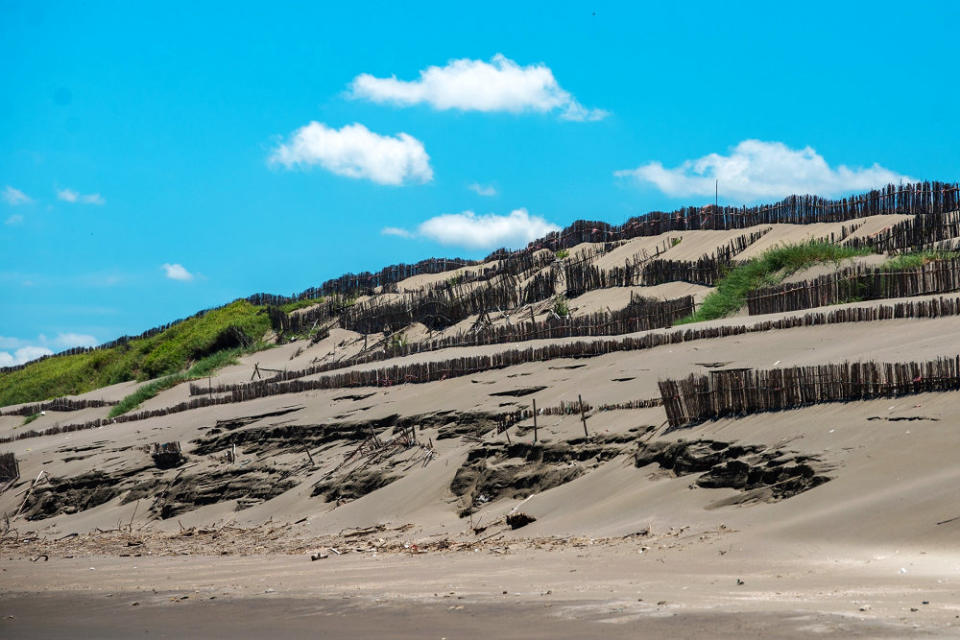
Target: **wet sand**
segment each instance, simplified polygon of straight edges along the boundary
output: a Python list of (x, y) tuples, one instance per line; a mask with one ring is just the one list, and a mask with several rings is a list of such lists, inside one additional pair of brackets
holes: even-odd
[(748, 550), (732, 549), (721, 556), (711, 549), (643, 550), (639, 543), (627, 543), (547, 550), (523, 549), (502, 554), (490, 552), (347, 554), (314, 562), (304, 555), (122, 557), (111, 556), (53, 557), (46, 561), (7, 557), (0, 564), (0, 638), (183, 638), (448, 638), (673, 638), (736, 639), (960, 637), (960, 592), (943, 567), (957, 565), (954, 555), (901, 554), (880, 560), (824, 549), (824, 562), (759, 559)]
[[(1, 626), (3, 638), (44, 638), (50, 640), (80, 638), (229, 638), (302, 637), (356, 640), (375, 638), (457, 640), (498, 638), (551, 639), (607, 638), (612, 639), (711, 638), (717, 640), (831, 638), (885, 638), (930, 637), (930, 633), (903, 626), (830, 614), (789, 611), (754, 613), (677, 613), (617, 619), (618, 608), (614, 603), (606, 610), (578, 602), (444, 605), (406, 602), (358, 602), (348, 599), (317, 599), (269, 598), (224, 600), (180, 599), (182, 595), (147, 593), (117, 593), (110, 597), (67, 593), (6, 595), (0, 603), (4, 619)], [(590, 612), (577, 619), (564, 614), (586, 607)]]

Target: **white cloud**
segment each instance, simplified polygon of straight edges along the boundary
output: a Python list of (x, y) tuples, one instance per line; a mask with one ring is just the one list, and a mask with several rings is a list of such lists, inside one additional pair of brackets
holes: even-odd
[(440, 215), (429, 219), (420, 224), (415, 232), (389, 227), (383, 229), (381, 233), (411, 238), (422, 237), (436, 241), (442, 244), (458, 246), (474, 249), (494, 248), (503, 246), (512, 247), (521, 247), (532, 241), (561, 228), (539, 216), (531, 216), (526, 209), (521, 208), (504, 215), (489, 214), (479, 215), (472, 211), (465, 211), (461, 213)]
[(46, 355), (52, 355), (53, 351), (44, 347), (28, 346), (17, 349), (14, 353), (4, 351), (0, 351), (0, 367), (6, 367), (20, 365)]
[(95, 346), (98, 342), (95, 337), (91, 335), (74, 333), (59, 333), (53, 341), (57, 346), (67, 349), (77, 347), (88, 347)]
[(405, 229), (394, 227), (384, 227), (381, 231), (381, 235), (391, 235), (400, 237), (409, 238), (414, 237), (415, 234)]
[(98, 193), (90, 194), (81, 194), (71, 189), (68, 188), (56, 191), (58, 199), (66, 202), (98, 205), (102, 205), (106, 203), (105, 199)]
[(182, 281), (189, 281), (195, 277), (181, 265), (177, 263), (172, 264), (166, 263), (162, 265), (165, 272), (166, 277), (170, 279)]
[(667, 169), (659, 162), (652, 162), (634, 169), (614, 172), (617, 177), (630, 177), (642, 184), (651, 184), (669, 196), (713, 196), (715, 187), (715, 181), (719, 179), (719, 192), (724, 199), (747, 202), (764, 198), (777, 199), (796, 194), (812, 194), (824, 196), (835, 196), (845, 192), (870, 189), (875, 187), (912, 179), (875, 164), (868, 168), (850, 168), (843, 165), (833, 168), (810, 146), (796, 151), (779, 142), (767, 142), (756, 140), (744, 140), (734, 147), (729, 155), (711, 154), (695, 160), (687, 160), (675, 168)]
[(541, 63), (524, 67), (498, 53), (489, 61), (465, 59), (451, 60), (443, 67), (432, 66), (420, 71), (420, 79), (412, 81), (397, 80), (396, 76), (381, 79), (367, 73), (357, 76), (350, 85), (350, 96), (379, 103), (390, 103), (402, 106), (426, 103), (438, 110), (452, 109), (487, 112), (502, 111), (517, 113), (530, 111), (544, 113), (558, 110), (564, 119), (582, 121), (602, 119), (609, 114), (603, 110), (586, 108), (559, 86), (550, 68)]
[(16, 206), (24, 204), (28, 204), (33, 202), (33, 200), (23, 192), (9, 185), (7, 185), (1, 193), (0, 191), (0, 197), (8, 204), (12, 206)]
[(94, 336), (69, 332), (60, 332), (52, 341), (43, 334), (39, 334), (35, 340), (28, 340), (12, 337), (0, 336), (0, 348), (8, 351), (0, 351), (0, 367), (19, 365), (42, 356), (51, 354), (55, 352), (76, 347), (92, 347), (99, 343)]
[(347, 177), (368, 179), (379, 184), (400, 185), (406, 182), (429, 182), (433, 177), (433, 172), (423, 145), (419, 140), (405, 133), (400, 133), (393, 137), (376, 134), (361, 124), (346, 125), (339, 130), (327, 127), (324, 123), (312, 122), (293, 133), (289, 141), (278, 146), (271, 155), (269, 162), (282, 165), (289, 169), (297, 165), (312, 165), (317, 164), (333, 173)]
[(490, 185), (482, 185), (478, 183), (473, 183), (468, 186), (468, 189), (476, 193), (481, 196), (489, 197), (496, 196), (498, 192), (494, 186)]
[(24, 220), (23, 216), (19, 214), (13, 214), (6, 219), (5, 222), (6, 225), (15, 225), (22, 224)]

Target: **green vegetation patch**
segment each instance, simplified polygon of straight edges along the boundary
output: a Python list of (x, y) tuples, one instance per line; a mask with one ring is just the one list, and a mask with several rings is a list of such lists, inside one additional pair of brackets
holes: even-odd
[(290, 313), (294, 311), (302, 309), (323, 303), (326, 299), (323, 297), (318, 297), (316, 298), (309, 298), (295, 301), (284, 304), (277, 307), (278, 308), (286, 313)]
[(560, 294), (554, 297), (553, 310), (556, 315), (562, 317), (567, 317), (570, 313), (569, 304), (565, 295)]
[[(217, 354), (237, 349), (252, 349), (265, 346), (258, 343), (270, 327), (270, 320), (263, 307), (253, 305), (242, 299), (225, 306), (180, 322), (160, 333), (147, 338), (139, 338), (114, 347), (77, 354), (53, 357), (29, 364), (23, 368), (0, 375), (0, 406), (26, 402), (33, 402), (61, 396), (78, 394), (109, 385), (132, 380), (146, 380), (183, 372), (191, 363), (212, 362), (227, 356)], [(217, 356), (213, 361), (206, 361), (207, 356)]]
[(906, 253), (898, 255), (883, 263), (880, 268), (884, 270), (891, 271), (915, 268), (930, 262), (960, 258), (960, 252), (954, 251), (920, 251), (922, 252)]
[(695, 313), (681, 320), (678, 324), (711, 320), (725, 317), (737, 311), (745, 305), (747, 294), (752, 290), (777, 284), (792, 273), (819, 263), (833, 262), (839, 265), (842, 260), (871, 253), (870, 249), (857, 249), (824, 242), (815, 241), (807, 243), (773, 248), (758, 257), (731, 269), (720, 281), (715, 290), (709, 294)]

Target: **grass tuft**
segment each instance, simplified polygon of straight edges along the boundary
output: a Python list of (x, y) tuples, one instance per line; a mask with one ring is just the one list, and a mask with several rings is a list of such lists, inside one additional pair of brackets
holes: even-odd
[(927, 263), (942, 260), (954, 259), (960, 257), (960, 252), (954, 251), (923, 251), (919, 252), (900, 254), (883, 263), (880, 268), (884, 270), (891, 271), (914, 268), (919, 267)]
[(567, 317), (570, 313), (569, 305), (566, 296), (561, 294), (554, 297), (553, 311), (556, 315), (562, 317)]
[(317, 297), (315, 298), (309, 298), (291, 302), (278, 306), (279, 309), (286, 313), (290, 313), (297, 310), (323, 303), (326, 299), (323, 297)]

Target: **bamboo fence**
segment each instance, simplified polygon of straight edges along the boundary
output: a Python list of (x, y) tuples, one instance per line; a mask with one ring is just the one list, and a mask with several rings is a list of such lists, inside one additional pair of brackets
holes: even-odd
[(905, 297), (952, 292), (960, 289), (960, 259), (933, 260), (917, 267), (892, 271), (881, 268), (871, 268), (860, 266), (846, 269), (803, 282), (783, 284), (751, 291), (746, 298), (750, 315), (792, 311), (855, 301)]
[(68, 412), (81, 410), (89, 408), (97, 408), (117, 405), (118, 401), (112, 401), (93, 399), (74, 400), (67, 398), (57, 398), (49, 401), (35, 404), (26, 405), (5, 411), (0, 411), (0, 416), (8, 416), (12, 415), (27, 416), (31, 416), (46, 411)]
[(923, 362), (891, 363), (863, 362), (791, 367), (767, 370), (743, 369), (716, 371), (704, 376), (693, 375), (681, 380), (660, 380), (659, 386), (668, 422), (672, 428), (694, 425), (710, 419), (781, 410), (822, 403), (851, 401), (941, 391), (954, 391), (960, 389), (960, 355)]

